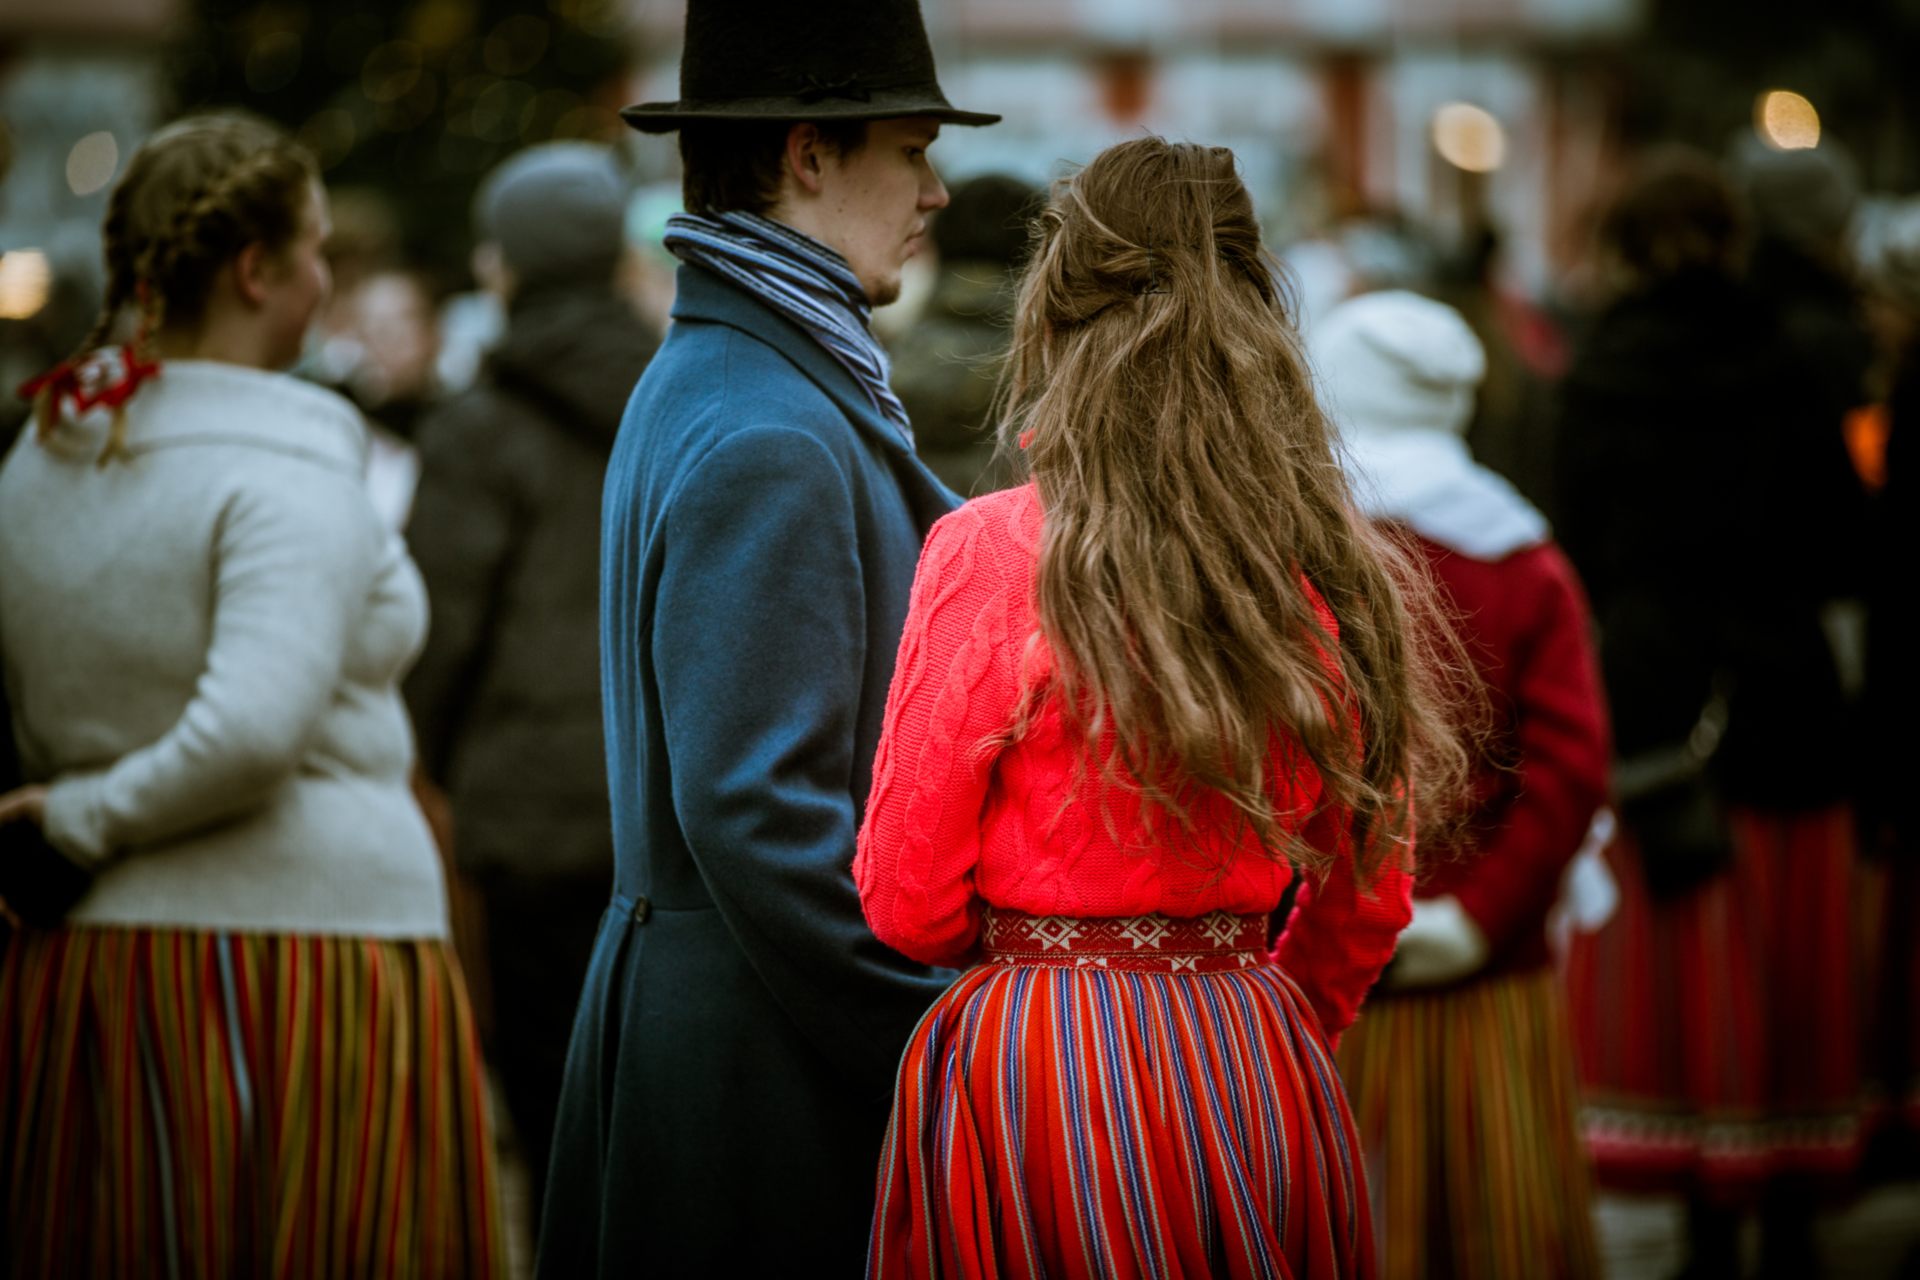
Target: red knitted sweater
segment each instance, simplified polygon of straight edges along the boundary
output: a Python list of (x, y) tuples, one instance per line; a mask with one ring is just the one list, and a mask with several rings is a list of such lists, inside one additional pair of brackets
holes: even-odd
[[(1029, 681), (1044, 680), (1050, 661), (1031, 603), (1042, 517), (1032, 485), (972, 501), (936, 524), (922, 554), (876, 759), (874, 779), (853, 869), (867, 917), (878, 938), (910, 957), (934, 963), (964, 963), (976, 947), (983, 903), (1040, 916), (1109, 918), (1154, 913), (1186, 918), (1217, 910), (1251, 915), (1275, 910), (1292, 876), (1288, 865), (1263, 856), (1250, 836), (1234, 844), (1224, 801), (1203, 802), (1197, 809), (1198, 848), (1177, 855), (1148, 847), (1138, 800), (1103, 786), (1087, 767), (1056, 702), (1041, 708), (1026, 735), (1008, 747), (995, 744), (1017, 711), (1025, 662)], [(1389, 863), (1366, 890), (1359, 888), (1344, 856), (1323, 884), (1303, 883), (1275, 957), (1302, 987), (1331, 1036), (1348, 1026), (1410, 915), (1411, 881), (1403, 867)], [(1280, 811), (1310, 814), (1319, 797), (1320, 779), (1309, 768), (1297, 769)], [(1323, 815), (1302, 833), (1311, 842), (1341, 843), (1346, 837), (1341, 819)]]

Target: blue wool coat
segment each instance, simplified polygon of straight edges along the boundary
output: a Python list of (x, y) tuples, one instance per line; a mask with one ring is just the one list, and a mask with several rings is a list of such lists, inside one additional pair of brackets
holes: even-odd
[(897, 1059), (915, 1023), (951, 975), (909, 962), (878, 943), (865, 925), (849, 869), (923, 535), (956, 501), (871, 406), (851, 375), (804, 332), (715, 274), (682, 266), (672, 329), (632, 396), (609, 466), (603, 495), (601, 671), (616, 864), (615, 900), (601, 924), (571, 1043), (540, 1238), (541, 1277), (736, 1275), (758, 1263), (795, 1276), (859, 1274)]

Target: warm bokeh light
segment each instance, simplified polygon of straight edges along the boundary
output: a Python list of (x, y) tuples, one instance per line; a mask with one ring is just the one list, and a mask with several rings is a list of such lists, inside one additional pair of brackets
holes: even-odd
[(1496, 117), (1483, 108), (1464, 102), (1453, 102), (1440, 107), (1432, 118), (1432, 137), (1436, 149), (1447, 162), (1463, 170), (1478, 173), (1492, 172), (1500, 167), (1506, 156), (1507, 142), (1504, 128)]
[(11, 250), (0, 256), (0, 320), (24, 320), (32, 318), (45, 306), (51, 290), (52, 276), (50, 264), (45, 254), (34, 249)]
[(1773, 90), (1760, 95), (1755, 110), (1756, 131), (1766, 144), (1778, 150), (1812, 149), (1818, 145), (1821, 134), (1820, 118), (1812, 103), (1800, 94), (1785, 90)]
[(67, 159), (66, 176), (70, 188), (75, 195), (84, 197), (98, 192), (111, 182), (117, 170), (119, 157), (118, 145), (113, 133), (102, 131), (85, 135), (74, 145)]

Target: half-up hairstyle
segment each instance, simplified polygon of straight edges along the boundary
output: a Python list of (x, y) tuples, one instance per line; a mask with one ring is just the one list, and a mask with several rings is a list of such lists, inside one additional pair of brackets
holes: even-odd
[[(138, 328), (127, 353), (130, 365), (151, 359), (150, 342), (165, 323), (191, 324), (201, 319), (219, 271), (251, 243), (278, 253), (297, 237), (311, 184), (317, 180), (318, 168), (309, 154), (276, 126), (250, 115), (225, 112), (186, 117), (157, 131), (133, 155), (110, 197), (103, 227), (106, 290), (100, 315), (68, 364), (78, 364), (110, 340), (128, 308), (138, 310)], [(49, 434), (58, 418), (59, 381), (41, 389), (34, 406), (41, 436)], [(124, 403), (116, 403), (112, 430), (103, 463), (124, 449)]]
[[(1342, 850), (1309, 848), (1293, 837), (1302, 815), (1282, 813), (1294, 743), (1323, 778), (1323, 804), (1352, 814), (1353, 860), (1364, 877), (1411, 840), (1416, 795), (1423, 823), (1459, 807), (1470, 756), (1446, 692), (1460, 655), (1449, 628), (1425, 614), (1434, 590), (1405, 554), (1357, 513), (1334, 451), (1334, 434), (1312, 391), (1310, 373), (1231, 151), (1147, 138), (1112, 146), (1059, 186), (1036, 227), (1036, 247), (1020, 289), (1001, 421), (1002, 447), (1021, 442), (1045, 512), (1035, 607), (1055, 660), (1049, 690), (1086, 743), (1113, 742), (1099, 761), (1104, 780), (1138, 793), (1148, 822), (1180, 844), (1204, 791), (1223, 796), (1268, 854), (1324, 875)], [(1315, 609), (1315, 591), (1335, 617), (1337, 640)]]

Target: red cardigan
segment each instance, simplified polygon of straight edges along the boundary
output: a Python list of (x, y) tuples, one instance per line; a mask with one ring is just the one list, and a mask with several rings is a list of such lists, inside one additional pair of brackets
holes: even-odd
[(1487, 936), (1492, 952), (1486, 974), (1543, 966), (1550, 959), (1544, 927), (1569, 859), (1576, 853), (1607, 793), (1610, 739), (1585, 596), (1568, 561), (1552, 542), (1520, 551), (1494, 562), (1479, 561), (1422, 538), (1413, 538), (1456, 609), (1459, 626), (1490, 697), (1494, 719), (1493, 762), (1476, 776), (1475, 811), (1461, 841), (1451, 846), (1423, 842), (1418, 898), (1454, 895)]
[[(1287, 864), (1262, 856), (1254, 842), (1231, 843), (1225, 801), (1205, 800), (1196, 813), (1198, 853), (1172, 854), (1148, 847), (1137, 799), (1091, 779), (1056, 703), (1042, 707), (1026, 736), (1008, 747), (994, 743), (1016, 713), (1025, 662), (1030, 680), (1043, 679), (1051, 663), (1031, 605), (1042, 518), (1032, 485), (975, 500), (936, 524), (923, 551), (894, 677), (853, 871), (868, 921), (880, 939), (910, 957), (934, 963), (963, 963), (975, 952), (983, 903), (1037, 915), (1106, 918), (1154, 913), (1186, 918), (1217, 910), (1256, 915), (1275, 911), (1292, 876)], [(1404, 869), (1389, 862), (1366, 889), (1357, 885), (1348, 859), (1339, 857), (1324, 884), (1304, 883), (1275, 955), (1311, 1000), (1329, 1036), (1347, 1027), (1411, 913), (1411, 879)], [(1281, 810), (1309, 814), (1319, 799), (1320, 781), (1310, 769), (1297, 770)], [(1337, 846), (1346, 836), (1338, 819), (1323, 816), (1304, 837)]]

